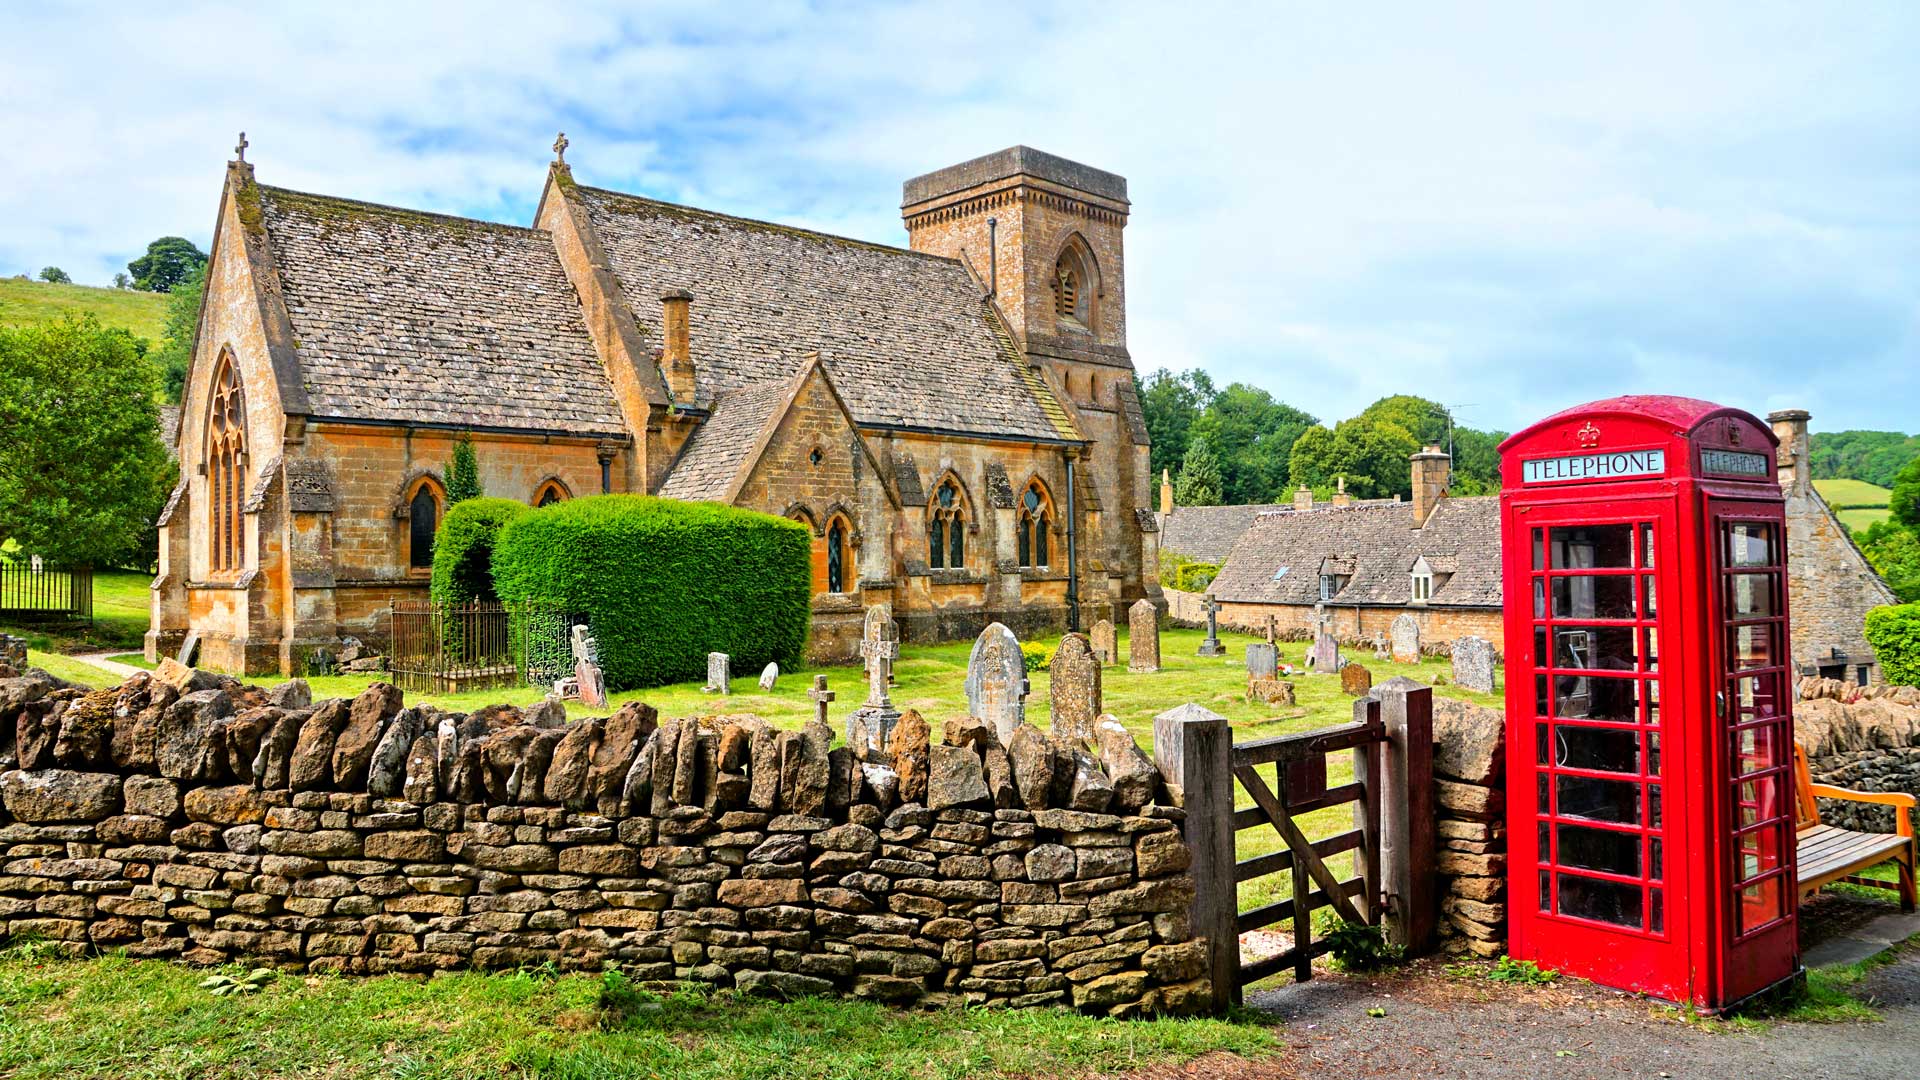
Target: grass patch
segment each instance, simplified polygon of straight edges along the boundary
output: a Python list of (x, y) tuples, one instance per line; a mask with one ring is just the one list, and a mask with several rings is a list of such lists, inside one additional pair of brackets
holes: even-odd
[(143, 653), (126, 653), (108, 656), (108, 660), (148, 670), (155, 670), (158, 665), (147, 660)]
[(0, 325), (33, 326), (54, 322), (68, 315), (95, 314), (103, 326), (124, 328), (156, 345), (163, 339), (168, 294), (0, 278)]
[(58, 960), (24, 949), (0, 956), (0, 1073), (18, 1080), (118, 1076), (221, 1078), (290, 1076), (448, 1078), (481, 1076), (743, 1080), (780, 1077), (928, 1080), (1027, 1075), (1076, 1076), (1182, 1061), (1219, 1050), (1254, 1058), (1277, 1050), (1273, 1033), (1262, 1025), (1215, 1020), (1108, 1021), (1057, 1010), (952, 1010), (906, 1013), (859, 1001), (818, 999), (772, 1003), (691, 992), (657, 995), (625, 985), (611, 1004), (604, 976), (462, 973), (433, 979), (281, 977), (253, 994), (217, 996), (199, 986), (204, 974), (162, 962), (124, 959)]
[(1836, 510), (1863, 507), (1886, 509), (1891, 499), (1891, 490), (1860, 479), (1813, 479), (1812, 484), (1826, 502)]
[(0, 622), (0, 630), (27, 638), (31, 647), (50, 652), (71, 653), (139, 650), (150, 621), (150, 588), (152, 576), (142, 572), (121, 570), (100, 570), (94, 576), (94, 618), (92, 623), (57, 623), (19, 620)]
[(1882, 506), (1877, 508), (1849, 508), (1836, 511), (1836, 515), (1843, 525), (1853, 532), (1862, 532), (1876, 524), (1890, 519), (1892, 513), (1888, 507)]
[(58, 678), (94, 689), (117, 685), (122, 681), (120, 676), (62, 654), (42, 652), (29, 648), (27, 665), (44, 669), (50, 674)]

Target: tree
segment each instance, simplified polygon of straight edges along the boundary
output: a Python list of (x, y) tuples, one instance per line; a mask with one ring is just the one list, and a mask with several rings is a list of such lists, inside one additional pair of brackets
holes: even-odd
[(33, 327), (0, 328), (0, 463), (0, 546), (12, 540), (21, 554), (38, 555), (53, 563), (112, 565), (139, 562), (154, 544), (155, 522), (174, 477), (174, 469), (159, 439), (155, 372), (135, 338), (123, 329), (106, 329), (91, 315)]
[(482, 497), (483, 491), (478, 475), (477, 458), (470, 433), (462, 433), (455, 443), (446, 473), (446, 490), (449, 506), (456, 505), (467, 500)]
[(162, 237), (149, 244), (146, 254), (127, 264), (136, 289), (153, 292), (169, 292), (207, 262), (208, 257), (189, 241), (180, 237)]
[(1220, 504), (1222, 496), (1222, 480), (1219, 462), (1205, 436), (1196, 436), (1190, 441), (1175, 484), (1175, 500), (1178, 505), (1193, 506), (1208, 506)]
[(1323, 495), (1331, 492), (1339, 478), (1344, 478), (1347, 492), (1359, 498), (1409, 497), (1411, 493), (1410, 457), (1421, 445), (1401, 424), (1362, 415), (1339, 423), (1331, 432), (1321, 425), (1308, 430), (1293, 444), (1290, 460), (1290, 482), (1296, 486), (1304, 485)]
[(1266, 390), (1236, 382), (1215, 394), (1201, 418), (1192, 426), (1193, 437), (1204, 437), (1220, 461), (1222, 503), (1241, 505), (1271, 501), (1278, 496), (1288, 477), (1289, 455), (1295, 440), (1316, 422), (1314, 417), (1273, 398)]
[(1910, 530), (1920, 531), (1920, 457), (1905, 465), (1894, 477), (1889, 505), (1892, 519)]
[(1898, 472), (1912, 461), (1920, 458), (1920, 435), (1908, 435), (1898, 432), (1859, 430), (1846, 430), (1837, 432), (1815, 432), (1810, 435), (1809, 458), (1811, 474), (1814, 479), (1846, 478), (1860, 480), (1883, 487), (1892, 487)]
[(71, 278), (65, 271), (56, 266), (47, 266), (40, 271), (39, 278), (45, 282), (59, 284), (71, 284)]
[(178, 403), (182, 398), (191, 362), (193, 345), (205, 293), (206, 267), (200, 266), (168, 294), (162, 340), (155, 354), (167, 402)]
[(1154, 474), (1179, 468), (1187, 450), (1191, 429), (1212, 402), (1215, 392), (1211, 379), (1203, 370), (1196, 369), (1176, 375), (1164, 368), (1151, 373), (1143, 384), (1135, 382), (1151, 444), (1150, 467)]
[(1920, 533), (1893, 521), (1882, 521), (1866, 529), (1856, 537), (1863, 555), (1900, 600), (1907, 603), (1920, 602)]
[(114, 288), (121, 290), (128, 290), (131, 286), (131, 278), (126, 272), (119, 272), (114, 275), (113, 280)]

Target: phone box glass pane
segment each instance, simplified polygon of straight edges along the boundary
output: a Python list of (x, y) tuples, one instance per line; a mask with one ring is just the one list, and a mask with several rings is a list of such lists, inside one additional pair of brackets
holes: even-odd
[(1630, 676), (1555, 676), (1555, 716), (1566, 719), (1585, 719), (1636, 722), (1642, 681)]
[(1623, 730), (1565, 724), (1555, 726), (1556, 764), (1563, 768), (1578, 769), (1638, 775), (1640, 771), (1639, 731)]
[(1563, 817), (1575, 817), (1637, 825), (1641, 818), (1641, 787), (1637, 782), (1562, 775), (1557, 777), (1557, 815)]
[(1762, 828), (1742, 836), (1739, 842), (1739, 879), (1745, 881), (1761, 876), (1784, 865), (1784, 829), (1777, 825)]
[(1733, 574), (1727, 577), (1727, 605), (1730, 618), (1739, 619), (1770, 617), (1776, 614), (1773, 601), (1773, 585), (1776, 575), (1772, 572)]
[(1552, 531), (1553, 568), (1559, 569), (1629, 568), (1632, 564), (1633, 542), (1633, 526), (1625, 524), (1555, 527)]
[(1782, 662), (1776, 647), (1777, 624), (1762, 624), (1727, 627), (1727, 663), (1730, 669), (1736, 670), (1777, 665)]
[(1587, 669), (1631, 671), (1636, 669), (1635, 631), (1632, 627), (1556, 626), (1554, 630), (1555, 645), (1553, 666), (1562, 669)]
[(1783, 763), (1785, 750), (1782, 741), (1779, 724), (1768, 724), (1762, 726), (1743, 729), (1734, 733), (1735, 750), (1734, 756), (1737, 773), (1744, 774), (1767, 771), (1777, 767)]
[(1638, 832), (1621, 832), (1576, 825), (1561, 824), (1557, 828), (1558, 839), (1557, 862), (1562, 867), (1585, 869), (1636, 877), (1641, 874), (1641, 840)]
[(1772, 565), (1777, 561), (1774, 554), (1774, 527), (1771, 523), (1753, 522), (1734, 522), (1725, 525), (1726, 549), (1726, 565), (1730, 567)]
[(1628, 885), (1565, 874), (1558, 875), (1559, 892), (1559, 914), (1637, 928), (1642, 925), (1642, 891), (1639, 885)]
[(1778, 776), (1763, 776), (1739, 783), (1736, 790), (1737, 823), (1744, 827), (1780, 816), (1783, 809), (1780, 797), (1781, 789)]
[(1553, 601), (1553, 617), (1557, 619), (1630, 619), (1635, 617), (1634, 595), (1636, 578), (1631, 576), (1557, 577), (1552, 579)]
[(1776, 877), (1764, 882), (1743, 888), (1738, 892), (1740, 924), (1742, 932), (1754, 929), (1770, 922), (1781, 915), (1781, 878)]

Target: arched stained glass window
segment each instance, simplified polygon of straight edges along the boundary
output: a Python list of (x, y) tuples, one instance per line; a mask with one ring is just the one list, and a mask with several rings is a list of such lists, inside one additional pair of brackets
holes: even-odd
[(208, 517), (210, 565), (215, 572), (239, 570), (244, 557), (243, 510), (247, 448), (244, 395), (232, 353), (223, 351), (211, 387), (207, 443)]
[(955, 480), (949, 476), (938, 487), (930, 507), (928, 524), (929, 566), (934, 569), (963, 569), (965, 565), (965, 501)]
[(836, 517), (828, 529), (827, 540), (827, 564), (828, 592), (847, 593), (847, 573), (849, 566), (848, 547), (848, 530), (844, 519)]
[(440, 513), (440, 501), (431, 481), (422, 481), (409, 502), (409, 566), (416, 569), (430, 569), (433, 564), (433, 551)]
[(1050, 565), (1051, 527), (1053, 512), (1051, 499), (1043, 484), (1036, 477), (1023, 492), (1019, 505), (1018, 540), (1018, 562), (1024, 568), (1042, 568)]

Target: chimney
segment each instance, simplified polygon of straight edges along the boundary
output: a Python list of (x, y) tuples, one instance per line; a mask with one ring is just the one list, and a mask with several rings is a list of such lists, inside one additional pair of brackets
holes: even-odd
[(1351, 497), (1344, 491), (1344, 475), (1337, 478), (1337, 487), (1336, 492), (1332, 499), (1333, 506), (1348, 506), (1351, 502)]
[(1311, 489), (1302, 483), (1296, 490), (1293, 497), (1293, 506), (1296, 511), (1306, 511), (1313, 509), (1313, 495)]
[(668, 388), (676, 403), (683, 405), (693, 404), (696, 392), (695, 371), (690, 351), (690, 305), (693, 298), (691, 293), (683, 289), (675, 289), (662, 294), (664, 346), (662, 361), (663, 374)]
[(1442, 499), (1446, 496), (1451, 466), (1451, 457), (1436, 445), (1429, 445), (1410, 457), (1413, 513), (1412, 529), (1423, 528)]
[(1170, 480), (1170, 470), (1163, 468), (1162, 482), (1160, 488), (1160, 514), (1164, 516), (1172, 514), (1174, 507), (1174, 498), (1173, 487)]
[(1805, 410), (1791, 409), (1773, 412), (1768, 415), (1768, 421), (1780, 444), (1777, 451), (1777, 479), (1788, 497), (1804, 496), (1810, 484), (1810, 469), (1808, 423), (1811, 414)]

